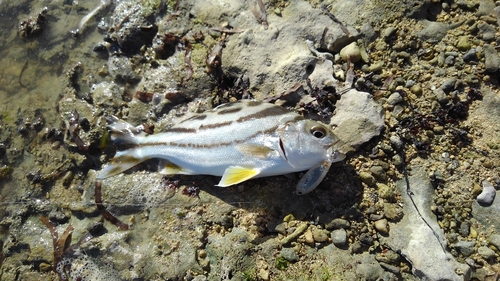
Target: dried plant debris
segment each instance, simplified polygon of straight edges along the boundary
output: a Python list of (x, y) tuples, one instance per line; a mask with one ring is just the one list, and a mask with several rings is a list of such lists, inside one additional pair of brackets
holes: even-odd
[(31, 38), (41, 33), (43, 29), (46, 19), (48, 8), (44, 7), (42, 10), (35, 14), (30, 16), (26, 19), (20, 21), (18, 27), (18, 33), (20, 37), (25, 38)]

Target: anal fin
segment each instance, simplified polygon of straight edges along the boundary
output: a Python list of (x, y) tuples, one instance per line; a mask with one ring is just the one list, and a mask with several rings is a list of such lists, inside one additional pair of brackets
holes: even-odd
[(128, 155), (116, 155), (100, 172), (98, 178), (101, 179), (107, 178), (118, 174), (131, 168), (147, 159), (142, 158), (138, 158)]
[(225, 171), (220, 182), (216, 185), (221, 187), (225, 187), (237, 184), (250, 179), (260, 174), (260, 170), (255, 168), (247, 168), (239, 166), (229, 166)]

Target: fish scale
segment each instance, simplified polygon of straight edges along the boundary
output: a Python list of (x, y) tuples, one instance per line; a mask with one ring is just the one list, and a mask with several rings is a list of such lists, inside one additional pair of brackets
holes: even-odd
[(166, 163), (160, 172), (166, 174), (204, 174), (223, 177), (217, 186), (228, 186), (240, 183), (252, 178), (279, 175), (308, 170), (297, 186), (297, 193), (304, 194), (311, 191), (321, 182), (333, 162), (341, 161), (345, 156), (336, 150), (339, 141), (330, 128), (321, 123), (305, 119), (300, 115), (273, 104), (256, 101), (246, 100), (219, 106), (212, 111), (187, 116), (167, 131), (150, 135), (138, 131), (131, 125), (114, 117), (109, 118), (109, 127), (112, 139), (118, 146), (127, 148), (118, 152), (99, 174), (99, 178), (106, 178), (122, 172), (148, 159), (155, 158), (164, 159)]

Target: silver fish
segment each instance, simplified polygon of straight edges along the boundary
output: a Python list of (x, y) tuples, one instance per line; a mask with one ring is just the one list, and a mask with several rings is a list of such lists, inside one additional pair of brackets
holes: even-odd
[(113, 116), (108, 118), (111, 137), (116, 145), (125, 149), (117, 152), (115, 156), (99, 174), (99, 178), (106, 178), (122, 172), (148, 159), (155, 158), (165, 159), (167, 163), (160, 172), (164, 174), (201, 174), (223, 176), (217, 186), (224, 187), (234, 185), (253, 178), (279, 175), (308, 170), (299, 182), (296, 190), (298, 194), (308, 193), (319, 185), (333, 163), (344, 159), (344, 155), (336, 150), (339, 140), (325, 124), (306, 119), (300, 115), (273, 104), (249, 100), (220, 105), (213, 110), (200, 114), (194, 114), (185, 118), (165, 132), (148, 135), (131, 125)]

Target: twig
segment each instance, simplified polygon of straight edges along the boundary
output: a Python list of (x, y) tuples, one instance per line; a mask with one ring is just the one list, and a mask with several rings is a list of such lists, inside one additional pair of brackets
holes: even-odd
[(350, 33), (346, 26), (335, 17), (326, 7), (322, 5), (321, 8), (322, 10), (331, 20), (340, 25), (340, 27), (345, 34), (349, 37), (351, 37)]
[(249, 7), (256, 20), (264, 26), (264, 29), (267, 29), (269, 25), (267, 21), (267, 16), (264, 4), (263, 4), (262, 0), (255, 0), (257, 5), (252, 4), (251, 2), (255, 1), (254, 0), (248, 0)]

